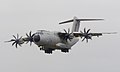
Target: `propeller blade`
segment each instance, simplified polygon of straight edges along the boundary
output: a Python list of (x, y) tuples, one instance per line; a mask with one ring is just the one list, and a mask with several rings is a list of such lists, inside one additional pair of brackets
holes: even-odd
[(81, 30), (80, 32), (83, 34), (83, 32)]
[(69, 40), (71, 41), (70, 37)]
[(26, 43), (27, 44), (29, 41), (26, 42)]
[(17, 49), (17, 42), (15, 46)]
[(84, 28), (84, 33), (86, 33), (86, 28)]
[(17, 39), (14, 35), (12, 36), (16, 39)]
[(30, 47), (32, 44), (32, 42), (30, 42)]
[(22, 39), (22, 35), (21, 37), (18, 39)]
[(82, 41), (86, 40), (85, 39), (85, 37), (84, 37)]
[(19, 36), (17, 33), (17, 38), (18, 40)]
[(16, 42), (13, 42), (12, 45), (13, 46)]
[(88, 29), (87, 32), (88, 34), (91, 29)]
[(26, 32), (26, 36), (29, 37), (29, 36)]
[(34, 35), (36, 34), (32, 34), (32, 38)]
[(87, 44), (88, 43), (88, 39), (86, 39)]
[(70, 33), (70, 29), (68, 27), (68, 35)]
[(64, 28), (65, 33), (67, 33), (67, 32)]
[(30, 30), (29, 36), (31, 37), (31, 32)]
[(70, 35), (72, 34), (71, 32)]
[(92, 40), (92, 37), (89, 38)]
[(22, 47), (21, 44), (17, 44), (21, 47)]

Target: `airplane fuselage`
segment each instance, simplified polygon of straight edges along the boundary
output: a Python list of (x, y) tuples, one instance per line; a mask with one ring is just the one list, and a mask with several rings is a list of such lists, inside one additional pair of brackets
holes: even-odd
[[(53, 32), (42, 30), (40, 30), (36, 32), (33, 38), (35, 44), (40, 47), (40, 46), (44, 46), (44, 48), (48, 48), (57, 49), (66, 48), (70, 49), (75, 43), (79, 41), (79, 38), (75, 37), (73, 37), (73, 38), (70, 42), (68, 39), (68, 42), (67, 42), (59, 37), (58, 33), (60, 32)], [(35, 40), (35, 36), (36, 38), (37, 39), (39, 36), (39, 40), (36, 40)]]

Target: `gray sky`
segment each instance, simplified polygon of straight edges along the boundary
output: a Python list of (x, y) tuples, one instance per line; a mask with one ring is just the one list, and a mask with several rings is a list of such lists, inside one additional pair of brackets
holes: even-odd
[[(119, 6), (120, 8), (119, 0), (0, 0), (0, 34), (1, 32), (0, 41), (0, 72), (53, 72), (120, 72), (120, 45), (119, 47), (120, 39), (120, 34), (119, 36), (120, 28), (120, 24), (119, 20), (120, 16), (120, 11)], [(40, 51), (38, 47), (34, 44), (30, 47), (29, 44), (26, 44), (21, 47), (20, 46), (17, 50), (16, 48), (11, 46), (11, 43), (4, 43), (4, 41), (11, 39), (13, 34), (15, 35), (18, 33), (23, 36), (25, 36), (25, 33), (31, 31), (35, 32), (38, 30), (43, 29), (53, 31), (63, 31), (64, 27), (66, 29), (72, 26), (72, 24), (60, 25), (58, 23), (65, 20), (74, 18), (73, 17), (73, 16), (77, 16), (79, 18), (104, 18), (105, 20), (106, 21), (98, 22), (82, 22), (81, 25), (80, 30), (83, 30), (84, 27), (93, 29), (90, 31), (95, 32), (112, 32), (116, 31), (119, 33), (116, 35), (106, 35), (102, 37), (98, 38), (93, 38), (93, 40), (88, 43), (83, 42), (79, 41), (76, 45), (73, 46), (71, 52), (66, 54), (59, 51), (55, 51), (52, 55), (48, 55), (46, 54), (42, 51)]]

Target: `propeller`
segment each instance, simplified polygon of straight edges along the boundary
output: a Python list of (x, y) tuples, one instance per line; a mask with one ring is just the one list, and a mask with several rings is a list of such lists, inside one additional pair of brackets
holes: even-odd
[(5, 41), (8, 42), (13, 42), (12, 45), (13, 46), (14, 44), (17, 49), (18, 45), (21, 46), (21, 44), (25, 43), (22, 41), (21, 42), (22, 37), (21, 35), (20, 39), (18, 33), (16, 38), (15, 34), (14, 36), (13, 34), (14, 39), (9, 40), (11, 41)]
[(70, 33), (70, 29), (68, 27), (68, 33), (64, 28), (65, 33), (66, 33), (63, 39), (64, 41), (65, 39), (66, 43), (68, 38), (71, 42), (72, 37), (71, 39), (71, 34), (73, 33)]
[[(91, 29), (86, 30), (86, 28), (84, 28), (84, 32), (80, 31), (82, 33), (84, 38), (82, 40), (83, 42), (86, 38), (86, 42), (88, 42), (88, 39), (91, 39), (92, 41), (92, 37), (89, 33)], [(81, 36), (81, 38), (82, 38), (82, 37)]]
[(27, 38), (26, 39), (27, 42), (26, 43), (30, 42), (30, 46), (31, 46), (33, 41), (33, 36), (36, 34), (31, 34), (32, 32), (30, 30), (29, 35), (26, 33)]

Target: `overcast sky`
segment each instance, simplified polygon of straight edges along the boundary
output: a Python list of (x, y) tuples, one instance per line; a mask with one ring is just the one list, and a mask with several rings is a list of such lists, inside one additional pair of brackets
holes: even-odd
[[(119, 0), (0, 0), (0, 34), (1, 32), (0, 39), (0, 72), (120, 72), (120, 34), (119, 36), (120, 28), (120, 20), (119, 22), (120, 16), (120, 4)], [(101, 37), (97, 38), (98, 37), (94, 37), (92, 41), (89, 41), (89, 43), (79, 41), (76, 45), (73, 46), (71, 52), (66, 54), (59, 51), (55, 51), (52, 55), (45, 54), (42, 50), (41, 52), (38, 47), (34, 44), (30, 47), (29, 44), (25, 44), (20, 47), (17, 50), (15, 47), (11, 46), (11, 43), (5, 43), (3, 42), (12, 38), (12, 35), (16, 35), (17, 33), (21, 36), (25, 36), (25, 33), (27, 33), (31, 30), (33, 33), (39, 30), (43, 29), (53, 31), (63, 31), (64, 28), (67, 29), (72, 27), (72, 23), (71, 23), (64, 25), (57, 24), (61, 21), (67, 20), (68, 19), (72, 19), (75, 15), (79, 18), (104, 18), (105, 20), (106, 21), (96, 22), (82, 22), (81, 25), (80, 30), (83, 30), (83, 28), (91, 29), (91, 32), (118, 32), (118, 34), (116, 35), (105, 35)]]

